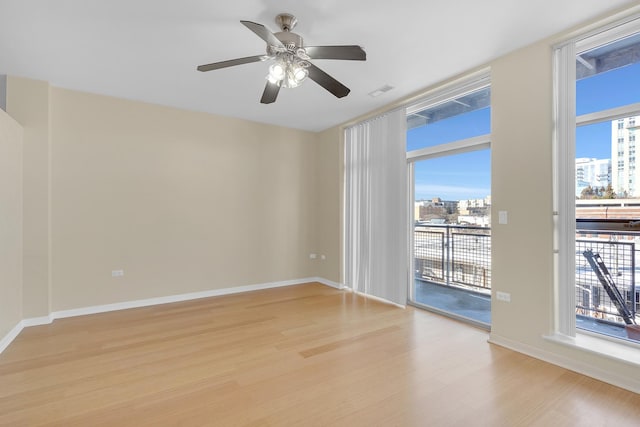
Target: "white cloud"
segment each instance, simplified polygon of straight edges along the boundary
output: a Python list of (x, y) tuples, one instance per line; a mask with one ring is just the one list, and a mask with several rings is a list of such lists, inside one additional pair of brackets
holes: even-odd
[(439, 197), (444, 200), (450, 200), (473, 199), (483, 198), (490, 195), (490, 188), (484, 187), (472, 187), (449, 185), (427, 184), (417, 184), (415, 187), (415, 197), (417, 200), (424, 199), (430, 199), (435, 197)]

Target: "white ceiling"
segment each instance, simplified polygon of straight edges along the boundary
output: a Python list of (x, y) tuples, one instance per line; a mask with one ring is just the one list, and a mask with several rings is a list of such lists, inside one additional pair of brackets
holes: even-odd
[[(0, 73), (49, 81), (54, 86), (251, 120), (289, 127), (317, 131), (339, 124), (393, 102), (441, 80), (485, 63), (504, 54), (616, 8), (638, 2), (626, 0), (451, 0), (446, 1), (422, 0), (238, 0), (229, 2), (203, 0), (0, 0)], [(262, 23), (273, 31), (279, 31), (273, 19), (280, 12), (295, 14), (299, 23), (294, 32), (303, 36), (307, 45), (360, 44), (367, 52), (367, 62), (319, 60), (313, 62), (352, 90), (346, 98), (338, 99), (310, 80), (297, 89), (282, 89), (275, 104), (259, 104), (269, 64), (260, 62), (203, 73), (196, 71), (197, 65), (264, 53), (265, 43), (238, 21), (247, 20)], [(384, 85), (391, 85), (395, 88), (375, 99), (367, 94)]]

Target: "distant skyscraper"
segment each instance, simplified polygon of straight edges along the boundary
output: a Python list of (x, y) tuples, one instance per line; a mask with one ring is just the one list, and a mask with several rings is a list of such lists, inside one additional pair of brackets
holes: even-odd
[(580, 196), (583, 189), (587, 187), (598, 188), (604, 187), (605, 189), (611, 182), (611, 159), (577, 158), (575, 162), (576, 180), (576, 196)]
[(637, 186), (640, 178), (640, 169), (636, 168), (636, 136), (637, 132), (640, 127), (640, 115), (611, 121), (611, 149), (612, 185), (615, 192), (622, 195), (626, 192), (629, 197), (636, 197), (640, 196), (640, 192)]

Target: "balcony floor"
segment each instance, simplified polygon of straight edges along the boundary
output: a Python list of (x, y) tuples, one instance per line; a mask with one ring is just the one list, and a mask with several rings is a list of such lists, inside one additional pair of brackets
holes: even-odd
[(614, 337), (619, 338), (627, 339), (627, 334), (624, 325), (620, 325), (620, 326), (604, 322), (599, 321), (595, 319), (583, 316), (576, 316), (576, 326), (577, 328)]
[[(484, 294), (468, 289), (459, 288), (454, 286), (448, 286), (419, 279), (415, 279), (415, 302), (439, 312), (443, 312), (464, 320), (468, 320), (489, 327), (491, 323), (491, 299), (490, 294)], [(615, 325), (584, 316), (577, 316), (576, 323), (577, 328), (618, 338), (627, 339), (627, 335), (623, 325)]]
[(471, 290), (450, 286), (443, 285), (418, 279), (415, 279), (415, 302), (428, 307), (433, 308), (438, 311), (449, 313), (455, 317), (459, 317), (489, 327), (491, 323), (491, 298), (489, 293), (485, 294)]

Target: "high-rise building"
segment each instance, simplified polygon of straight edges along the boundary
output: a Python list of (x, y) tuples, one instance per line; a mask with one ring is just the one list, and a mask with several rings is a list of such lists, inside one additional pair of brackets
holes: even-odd
[(575, 162), (576, 180), (576, 196), (579, 197), (584, 189), (588, 187), (597, 188), (605, 188), (612, 183), (611, 178), (611, 159), (581, 158), (577, 158)]
[(612, 184), (614, 191), (620, 195), (625, 195), (629, 197), (636, 197), (640, 196), (640, 189), (637, 185), (640, 181), (640, 171), (636, 166), (636, 135), (640, 126), (640, 115), (624, 118), (611, 121), (611, 150)]

